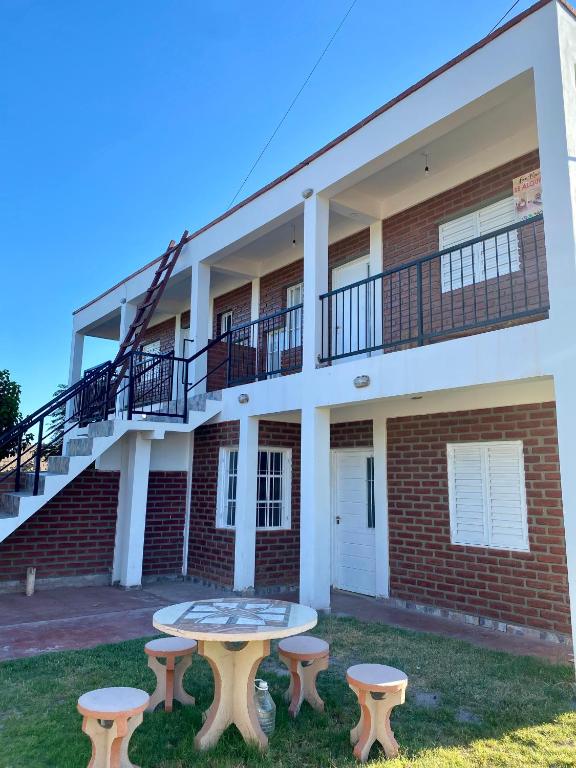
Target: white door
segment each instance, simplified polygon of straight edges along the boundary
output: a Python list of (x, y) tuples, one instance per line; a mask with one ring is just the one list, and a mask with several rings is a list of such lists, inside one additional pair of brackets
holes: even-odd
[(370, 595), (376, 595), (375, 550), (375, 526), (373, 452), (366, 450), (343, 450), (333, 452), (332, 474), (333, 552), (333, 585), (340, 589)]
[[(345, 355), (364, 350), (369, 344), (370, 330), (370, 308), (367, 299), (369, 292), (364, 284), (341, 292), (332, 296), (332, 356)], [(343, 288), (369, 277), (369, 257), (365, 257), (332, 269), (332, 290)]]

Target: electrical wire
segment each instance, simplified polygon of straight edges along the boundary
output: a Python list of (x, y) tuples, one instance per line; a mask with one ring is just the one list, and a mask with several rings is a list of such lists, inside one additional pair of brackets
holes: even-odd
[(506, 17), (507, 17), (516, 6), (519, 2), (519, 0), (516, 0), (513, 4), (506, 12), (498, 21), (490, 31), (488, 35), (492, 34)]
[(275, 128), (244, 179), (229, 204), (227, 209), (230, 209), (244, 188), (249, 179), (265, 153), (288, 116), (322, 60), (356, 4), (358, 0), (353, 0), (328, 42), (305, 79), (303, 83)]

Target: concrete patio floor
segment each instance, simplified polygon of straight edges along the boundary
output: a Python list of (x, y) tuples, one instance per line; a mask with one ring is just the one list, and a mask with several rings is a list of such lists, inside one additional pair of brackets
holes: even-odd
[[(67, 587), (39, 590), (30, 598), (18, 593), (0, 594), (0, 660), (27, 657), (50, 651), (84, 648), (157, 634), (152, 625), (152, 614), (163, 606), (179, 602), (222, 596), (229, 593), (189, 582), (158, 582), (137, 590), (123, 590), (112, 587)], [(332, 600), (332, 612), (337, 615), (352, 616), (362, 621), (377, 622), (392, 626), (464, 640), (479, 646), (520, 655), (534, 655), (556, 662), (572, 661), (572, 652), (568, 647), (463, 624), (391, 606), (381, 599), (335, 591)], [(274, 596), (295, 601), (297, 593)]]

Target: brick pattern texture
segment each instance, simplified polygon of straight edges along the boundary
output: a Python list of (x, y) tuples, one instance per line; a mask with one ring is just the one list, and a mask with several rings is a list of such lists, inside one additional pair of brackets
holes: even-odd
[(250, 282), (241, 286), (214, 299), (213, 310), (213, 338), (215, 338), (221, 333), (220, 320), (222, 313), (232, 311), (232, 325), (237, 326), (250, 321), (251, 317), (251, 305), (252, 287)]
[[(518, 233), (520, 270), (443, 293), (441, 289), (441, 257), (430, 260), (423, 265), (421, 274), (423, 315), (422, 330), (425, 340), (441, 340), (452, 336), (469, 335), (477, 330), (460, 331), (461, 327), (487, 323), (493, 328), (526, 321), (522, 318), (515, 320), (500, 320), (521, 312), (532, 313), (537, 319), (546, 315), (548, 292), (543, 223), (527, 223)], [(418, 257), (432, 254), (439, 250), (439, 224), (512, 194), (512, 183), (514, 178), (539, 166), (538, 151), (533, 151), (382, 221), (384, 271), (398, 267)], [(383, 341), (391, 352), (414, 344), (419, 333), (418, 306), (418, 269), (414, 266), (386, 276), (377, 286), (382, 289), (382, 309), (386, 320), (382, 330)], [(505, 243), (499, 243), (500, 260), (505, 262), (507, 250)], [(453, 279), (460, 280), (459, 274), (453, 274)]]
[[(219, 448), (237, 446), (239, 437), (237, 421), (201, 426), (195, 433), (191, 509), (189, 555), (188, 566), (190, 575), (229, 587), (233, 585), (235, 535), (233, 530), (216, 528), (216, 519)], [(258, 531), (256, 539), (256, 587), (262, 587), (298, 584), (299, 561), (300, 477), (300, 428), (298, 424), (260, 421), (259, 440), (261, 445), (292, 448), (292, 512), (291, 529), (284, 531)]]
[(234, 557), (234, 531), (216, 528), (217, 489), (219, 453), (220, 447), (237, 445), (239, 437), (239, 421), (232, 421), (202, 426), (195, 430), (191, 499), (188, 569), (190, 575), (228, 587), (233, 585)]
[[(555, 409), (554, 403), (538, 404), (392, 419), (388, 420), (388, 464), (391, 596), (484, 616), (507, 622), (565, 633), (570, 631), (569, 604)], [(479, 547), (451, 545), (450, 538), (446, 445), (449, 441), (523, 440), (524, 449), (530, 552), (517, 552)]]
[(371, 420), (364, 420), (353, 422), (343, 422), (331, 424), (331, 429), (330, 436), (332, 449), (369, 448), (373, 448), (373, 424)]
[(184, 532), (186, 510), (187, 472), (154, 471), (149, 474), (146, 520), (143, 559), (143, 576), (177, 576), (182, 573)]
[(112, 566), (114, 550), (119, 474), (114, 472), (97, 472), (92, 466), (76, 478), (33, 516), (0, 544), (0, 581), (25, 580), (27, 566), (35, 566), (37, 570), (37, 579), (109, 574)]
[(160, 343), (160, 354), (170, 353), (174, 348), (175, 332), (175, 318), (171, 318), (161, 323), (148, 328), (144, 337), (143, 345), (159, 341)]

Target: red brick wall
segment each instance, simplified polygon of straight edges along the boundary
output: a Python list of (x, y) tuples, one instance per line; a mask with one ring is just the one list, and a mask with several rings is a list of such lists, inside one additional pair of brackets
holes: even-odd
[(187, 472), (174, 472), (154, 471), (149, 474), (146, 520), (143, 559), (143, 575), (180, 575), (182, 571), (183, 545), (186, 508)]
[(252, 285), (248, 282), (240, 287), (215, 298), (213, 305), (213, 339), (221, 333), (220, 324), (220, 316), (223, 312), (232, 311), (232, 325), (236, 326), (250, 321), (251, 317), (251, 307)]
[[(261, 316), (272, 314), (286, 307), (287, 289), (303, 280), (303, 260), (300, 259), (261, 277), (260, 286), (260, 304), (259, 311)], [(365, 255), (369, 252), (369, 228), (357, 233), (330, 245), (328, 253), (329, 268), (331, 269)], [(219, 297), (214, 302), (214, 335), (219, 330), (217, 324), (217, 316), (222, 312), (232, 309), (234, 313), (233, 320), (234, 324), (250, 320), (251, 282), (243, 286)]]
[(268, 421), (260, 421), (259, 430), (259, 445), (292, 449), (291, 525), (290, 530), (278, 531), (258, 530), (256, 536), (256, 558), (255, 587), (284, 586), (296, 586), (299, 582), (300, 496), (300, 424)]
[(27, 566), (36, 566), (38, 579), (54, 577), (70, 577), (110, 573), (113, 561), (117, 508), (119, 472), (97, 472), (92, 466), (76, 478), (41, 509), (0, 544), (0, 581), (24, 580)]
[[(388, 463), (391, 596), (485, 616), (512, 623), (566, 633), (570, 631), (569, 605), (555, 412), (554, 403), (539, 404), (393, 419), (388, 420)], [(451, 545), (450, 539), (446, 442), (523, 439), (524, 445), (530, 552), (517, 552), (479, 547)]]
[(287, 307), (287, 289), (303, 281), (303, 260), (300, 259), (279, 269), (262, 276), (260, 280), (260, 306), (259, 310), (260, 316), (267, 316)]
[(335, 423), (331, 425), (330, 437), (332, 449), (369, 448), (373, 448), (373, 425), (372, 420), (364, 420), (362, 421)]
[[(216, 528), (216, 515), (219, 447), (238, 446), (238, 421), (202, 426), (195, 432), (188, 567), (189, 574), (230, 587), (233, 583), (235, 531)], [(300, 438), (300, 426), (295, 424), (261, 421), (259, 439), (261, 445), (292, 447), (292, 525), (290, 531), (258, 531), (256, 545), (256, 586), (291, 585), (298, 583), (299, 561)]]
[(512, 196), (512, 182), (515, 177), (539, 166), (539, 155), (537, 150), (518, 158), (401, 212), (383, 221), (383, 251), (384, 269), (393, 268), (413, 259), (433, 253), (439, 249), (439, 223), (465, 213), (467, 209), (478, 208), (508, 194)]
[(216, 528), (217, 485), (218, 475), (219, 447), (238, 445), (239, 421), (233, 421), (199, 427), (195, 432), (192, 483), (189, 544), (188, 571), (191, 575), (229, 587), (233, 585), (234, 559), (234, 531)]
[(329, 246), (328, 256), (329, 274), (329, 289), (331, 289), (331, 270), (344, 264), (359, 258), (368, 254), (370, 249), (370, 229), (366, 228)]
[(164, 354), (170, 352), (174, 349), (175, 331), (175, 318), (171, 318), (161, 323), (147, 329), (144, 339), (143, 344), (144, 345), (158, 341), (160, 342), (160, 354)]

